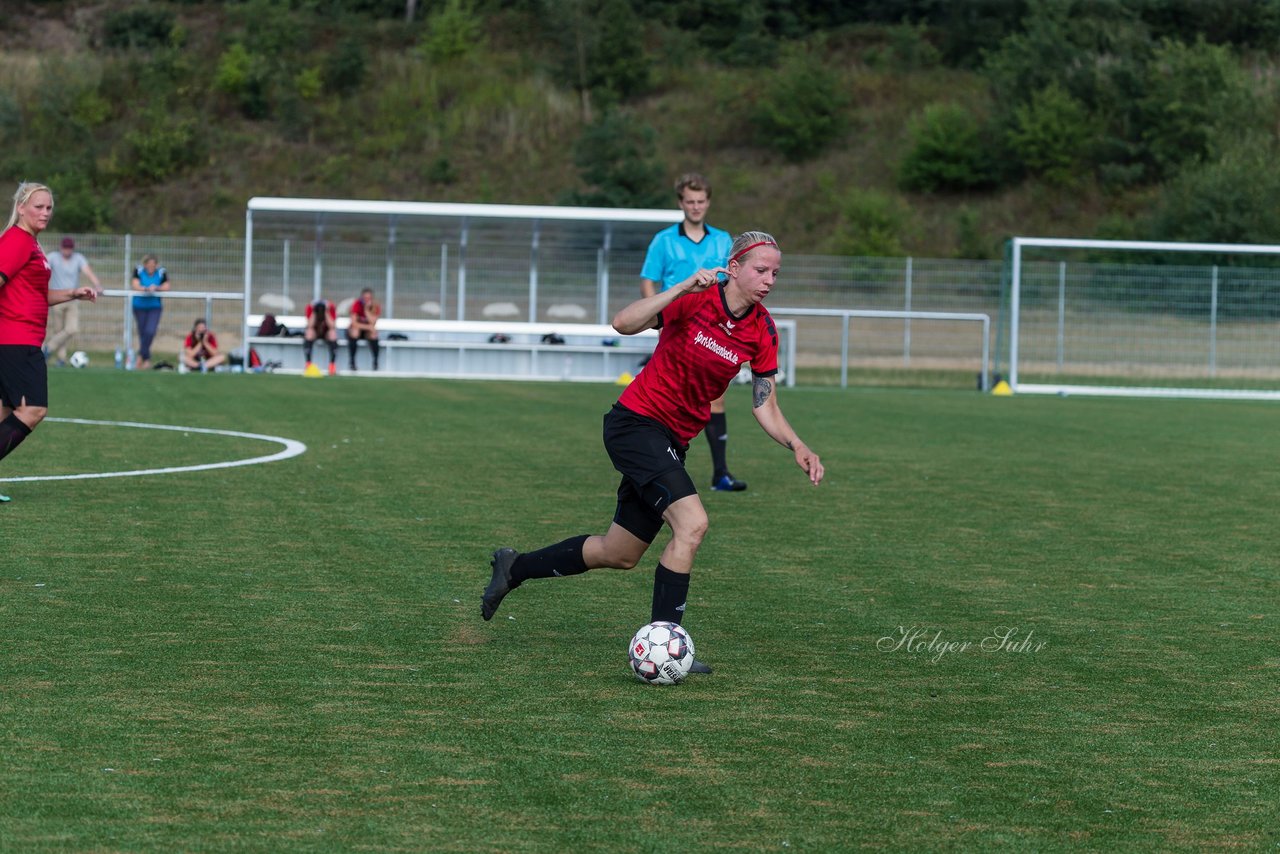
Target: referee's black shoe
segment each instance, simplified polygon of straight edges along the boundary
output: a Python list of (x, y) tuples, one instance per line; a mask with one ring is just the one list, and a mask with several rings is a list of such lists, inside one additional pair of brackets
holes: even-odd
[(712, 483), (712, 489), (716, 491), (743, 491), (747, 489), (747, 483), (743, 481), (738, 480), (728, 473), (714, 477)]
[(710, 674), (713, 672), (711, 667), (707, 664), (699, 660), (695, 659), (692, 663), (689, 670), (689, 674)]
[(510, 548), (501, 548), (493, 553), (491, 562), (492, 572), (491, 580), (482, 595), (481, 615), (485, 621), (491, 620), (503, 599), (511, 591), (510, 580), (510, 570), (519, 553), (515, 550)]

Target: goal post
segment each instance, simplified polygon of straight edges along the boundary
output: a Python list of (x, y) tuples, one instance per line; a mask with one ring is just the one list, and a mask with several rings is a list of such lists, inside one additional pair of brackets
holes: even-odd
[(1007, 380), (1014, 393), (1109, 395), (1280, 400), (1280, 245), (1014, 237), (1009, 245)]

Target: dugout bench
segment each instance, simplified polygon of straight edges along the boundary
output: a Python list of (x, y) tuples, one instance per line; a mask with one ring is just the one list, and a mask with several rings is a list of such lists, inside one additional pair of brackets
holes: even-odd
[[(624, 374), (634, 375), (651, 354), (659, 337), (656, 329), (625, 337), (608, 325), (540, 322), (419, 320), (382, 318), (377, 322), (381, 349), (379, 375), (488, 379), (506, 379), (614, 382)], [(249, 336), (249, 343), (264, 363), (279, 362), (281, 372), (299, 373), (305, 368), (301, 333), (307, 323), (302, 315), (276, 316), (291, 334), (287, 336)], [(785, 383), (793, 384), (795, 321), (776, 320), (780, 336), (779, 366)], [(339, 372), (348, 368), (347, 317), (338, 318)], [(371, 354), (365, 341), (357, 345), (357, 373), (372, 371)], [(317, 340), (312, 359), (323, 368), (327, 363), (327, 345)], [(260, 329), (263, 314), (249, 315), (250, 329)], [(551, 343), (550, 335), (564, 343)]]

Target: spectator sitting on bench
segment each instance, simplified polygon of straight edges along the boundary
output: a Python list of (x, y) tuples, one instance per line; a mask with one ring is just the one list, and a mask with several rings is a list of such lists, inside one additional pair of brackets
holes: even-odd
[(218, 350), (216, 335), (210, 330), (203, 319), (197, 319), (194, 323), (191, 333), (185, 338), (181, 355), (181, 363), (184, 368), (195, 371), (208, 372), (225, 363), (227, 356)]
[(356, 372), (356, 353), (358, 341), (363, 338), (367, 341), (371, 353), (373, 370), (378, 370), (380, 348), (378, 332), (376, 326), (381, 313), (381, 306), (374, 298), (373, 289), (365, 288), (350, 307), (350, 320), (347, 332), (349, 349), (349, 369)]
[(304, 354), (307, 371), (315, 370), (312, 359), (314, 342), (319, 338), (324, 338), (329, 351), (329, 365), (328, 372), (331, 376), (336, 374), (337, 342), (337, 306), (327, 299), (320, 299), (307, 305), (305, 314), (306, 318), (306, 325), (303, 336), (304, 340)]

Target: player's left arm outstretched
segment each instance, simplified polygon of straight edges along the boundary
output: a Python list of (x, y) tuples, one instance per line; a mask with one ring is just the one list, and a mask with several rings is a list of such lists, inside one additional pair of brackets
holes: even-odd
[(783, 414), (777, 401), (774, 377), (753, 377), (753, 414), (764, 431), (777, 442), (790, 450), (794, 453), (796, 462), (806, 473), (812, 483), (816, 486), (822, 481), (825, 471), (818, 455), (814, 452), (800, 439)]
[(51, 306), (78, 300), (96, 301), (98, 290), (92, 287), (80, 287), (71, 289), (49, 289), (47, 293), (47, 302)]

